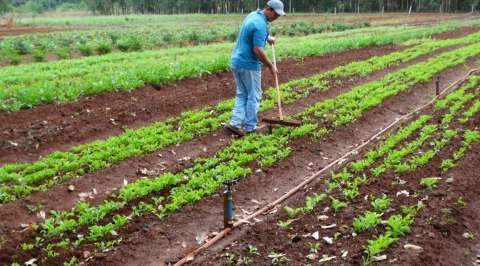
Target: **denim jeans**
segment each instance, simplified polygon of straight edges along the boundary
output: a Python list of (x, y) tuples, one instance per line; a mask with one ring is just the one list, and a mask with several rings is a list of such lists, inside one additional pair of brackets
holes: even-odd
[(236, 99), (230, 124), (238, 128), (242, 128), (242, 124), (245, 131), (248, 132), (255, 130), (257, 125), (257, 115), (262, 94), (261, 87), (261, 71), (242, 69), (232, 69), (236, 84)]

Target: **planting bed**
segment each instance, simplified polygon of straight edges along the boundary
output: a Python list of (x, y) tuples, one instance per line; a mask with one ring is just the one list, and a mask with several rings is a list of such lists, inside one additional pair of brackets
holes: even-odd
[[(234, 82), (229, 72), (184, 80), (174, 84), (157, 87), (150, 86), (130, 92), (122, 92), (108, 93), (98, 96), (84, 99), (74, 103), (59, 105), (45, 105), (29, 110), (24, 110), (13, 113), (0, 112), (0, 120), (5, 122), (0, 125), (0, 132), (3, 136), (0, 140), (0, 163), (31, 161), (36, 159), (40, 156), (58, 150), (64, 150), (78, 144), (121, 133), (123, 127), (139, 127), (168, 117), (189, 109), (219, 102), (234, 95)], [(279, 65), (281, 82), (302, 78), (330, 69), (337, 65), (351, 61), (360, 60), (394, 51), (405, 49), (405, 47), (388, 45), (377, 47), (371, 47), (335, 54), (298, 60), (290, 60), (282, 61)], [(439, 34), (433, 37), (440, 39), (462, 37), (477, 31), (478, 27), (465, 27), (460, 29)], [(263, 88), (272, 84), (271, 74), (263, 73)]]
[[(220, 127), (230, 116), (234, 85), (228, 72), (177, 81), (172, 85), (147, 86), (128, 92), (109, 92), (61, 105), (44, 105), (11, 113), (0, 113), (1, 124), (0, 190), (0, 265), (35, 263), (39, 265), (74, 265), (79, 263), (91, 265), (159, 265), (177, 261), (222, 228), (222, 182), (229, 180), (240, 180), (235, 187), (236, 219), (241, 218), (281, 196), (313, 173), (371, 137), (398, 118), (431, 100), (434, 94), (436, 77), (440, 75), (441, 89), (480, 65), (480, 34), (477, 27), (465, 27), (435, 35), (433, 39), (412, 39), (406, 44), (392, 36), (391, 44), (355, 49), (325, 53), (315, 49), (316, 56), (299, 60), (286, 57), (281, 63), (282, 82), (281, 89), (287, 115), (304, 123), (297, 129), (275, 128), (271, 134), (260, 132), (236, 140)], [(237, 230), (191, 263), (201, 265), (239, 263), (257, 265), (284, 263), (290, 265), (327, 263), (338, 264), (384, 263), (413, 264), (426, 260), (432, 264), (447, 262), (455, 264), (473, 262), (479, 245), (475, 190), (466, 192), (465, 187), (478, 185), (474, 168), (478, 165), (480, 109), (479, 76), (472, 76), (467, 82), (366, 149), (320, 178), (270, 213)], [(264, 91), (260, 117), (276, 116), (274, 89), (267, 86), (272, 81), (265, 72)], [(465, 256), (457, 259), (452, 255), (461, 253)]]
[[(314, 184), (306, 188), (277, 209), (273, 214), (259, 219), (266, 219), (243, 229), (196, 260), (195, 265), (211, 265), (235, 263), (256, 265), (273, 264), (303, 265), (321, 263), (330, 265), (367, 263), (413, 265), (419, 264), (434, 265), (473, 265), (477, 259), (479, 226), (475, 221), (479, 218), (475, 203), (478, 203), (478, 174), (480, 139), (480, 117), (479, 113), (461, 121), (463, 115), (480, 97), (479, 76), (475, 76), (462, 87), (412, 119), (366, 152), (360, 154), (331, 174), (324, 175)], [(405, 164), (414, 168), (404, 168)], [(415, 207), (406, 211), (405, 207)], [(387, 169), (383, 173), (378, 169)]]

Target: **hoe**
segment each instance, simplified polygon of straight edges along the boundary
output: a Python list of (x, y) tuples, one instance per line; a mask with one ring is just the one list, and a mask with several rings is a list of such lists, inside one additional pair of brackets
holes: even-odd
[[(300, 121), (289, 120), (285, 120), (283, 115), (281, 99), (278, 74), (276, 73), (275, 72), (274, 79), (275, 79), (276, 93), (277, 98), (278, 114), (279, 115), (278, 119), (267, 118), (263, 118), (262, 121), (268, 124), (268, 127), (270, 134), (274, 125), (281, 125), (286, 126), (297, 127), (301, 125)], [(273, 63), (275, 67), (277, 66), (276, 61), (275, 48), (274, 44), (271, 45), (272, 49)]]

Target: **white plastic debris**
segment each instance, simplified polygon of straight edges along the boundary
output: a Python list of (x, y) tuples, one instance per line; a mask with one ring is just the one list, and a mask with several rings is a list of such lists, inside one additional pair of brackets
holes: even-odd
[(262, 203), (258, 201), (259, 200), (251, 199), (251, 203), (252, 202), (256, 204), (259, 205)]
[(324, 221), (328, 220), (329, 217), (326, 215), (321, 215), (317, 217), (318, 219), (319, 220)]
[(422, 250), (423, 248), (417, 245), (409, 244), (405, 244), (404, 247), (404, 249), (417, 250)]
[(466, 239), (473, 239), (474, 238), (473, 234), (469, 233), (470, 232), (466, 232), (461, 235)]
[(11, 141), (8, 141), (9, 144), (15, 147), (19, 146), (17, 145), (19, 144)]
[(374, 256), (373, 259), (375, 261), (382, 261), (387, 259), (387, 255), (382, 255), (380, 256)]
[(408, 191), (404, 190), (397, 192), (396, 195), (398, 197), (403, 195), (404, 196), (409, 197), (410, 195)]
[(28, 228), (29, 226), (29, 224), (25, 224), (24, 223), (20, 224), (20, 227), (23, 228)]
[(37, 217), (43, 219), (43, 221), (46, 217), (46, 215), (45, 211), (41, 210), (43, 211), (40, 211), (37, 215)]
[(330, 225), (324, 225), (326, 226), (322, 225), (321, 228), (324, 229), (330, 229), (336, 227), (336, 224), (332, 224)]
[(26, 262), (25, 261), (25, 265), (30, 266), (28, 265), (32, 265), (38, 260), (34, 258), (32, 259), (31, 259)]
[(327, 262), (332, 260), (336, 258), (336, 256), (332, 256), (324, 255), (323, 254), (322, 259), (319, 260), (319, 263)]
[(326, 243), (330, 245), (333, 244), (333, 238), (329, 237), (323, 237), (323, 239)]
[(311, 234), (311, 236), (316, 240), (320, 239), (319, 238), (319, 232), (317, 231)]

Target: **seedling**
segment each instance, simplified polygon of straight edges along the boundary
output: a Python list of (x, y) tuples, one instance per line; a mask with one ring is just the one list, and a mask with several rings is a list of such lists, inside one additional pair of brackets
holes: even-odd
[(380, 212), (386, 210), (390, 205), (392, 200), (389, 198), (384, 194), (382, 197), (383, 198), (378, 198), (374, 199), (371, 203), (371, 205), (376, 212)]
[(394, 237), (399, 237), (405, 235), (406, 233), (410, 232), (410, 228), (409, 226), (413, 221), (413, 219), (411, 215), (402, 216), (400, 215), (393, 215), (388, 219), (387, 224), (388, 229), (387, 229), (391, 234)]
[(462, 208), (465, 208), (467, 205), (467, 203), (465, 202), (463, 197), (461, 196), (457, 199), (456, 204), (456, 205)]
[(290, 218), (294, 218), (296, 216), (300, 213), (302, 212), (302, 208), (292, 208), (287, 206), (283, 208), (285, 209), (284, 210)]
[(77, 259), (74, 255), (74, 257), (72, 257), (69, 261), (64, 263), (64, 266), (75, 266), (77, 263)]
[(22, 243), (21, 245), (21, 249), (24, 251), (32, 250), (34, 247), (34, 245), (29, 243)]
[(431, 189), (438, 184), (440, 178), (436, 177), (429, 177), (425, 178), (422, 178), (420, 182), (420, 184), (424, 186), (429, 189)]
[(368, 240), (367, 253), (370, 258), (376, 255), (385, 250), (393, 243), (398, 239), (393, 237), (392, 237), (390, 233), (388, 232), (384, 234), (379, 236), (373, 240)]
[(315, 253), (315, 255), (319, 251), (321, 246), (320, 243), (316, 243), (308, 242), (307, 245), (309, 248), (309, 252), (311, 253)]
[(335, 211), (336, 212), (341, 209), (347, 206), (347, 203), (339, 200), (333, 197), (330, 197), (332, 202), (331, 201), (331, 206)]
[(236, 263), (236, 255), (232, 253), (227, 253), (224, 255), (226, 259), (226, 264), (229, 265), (235, 265)]
[(239, 260), (239, 264), (244, 265), (252, 265), (253, 261), (253, 259), (247, 256), (241, 256)]
[(289, 225), (295, 220), (290, 219), (286, 221), (281, 221), (280, 219), (277, 223), (277, 224), (281, 229), (285, 230), (289, 229)]
[(445, 172), (454, 167), (455, 165), (455, 164), (452, 159), (445, 159), (447, 160), (443, 160), (440, 167), (441, 168), (443, 172)]
[(289, 261), (288, 256), (287, 258), (286, 254), (281, 253), (277, 253), (274, 251), (273, 251), (267, 256), (272, 259), (271, 261), (272, 265), (279, 265), (288, 261)]
[(259, 251), (258, 253), (258, 248), (252, 245), (248, 245), (247, 248), (247, 252), (251, 255), (260, 255)]
[(36, 213), (43, 209), (45, 207), (41, 204), (39, 203), (35, 205), (26, 204), (26, 206), (30, 213)]
[(381, 222), (381, 214), (374, 212), (367, 211), (364, 215), (359, 217), (355, 218), (352, 225), (354, 229), (357, 233), (365, 231), (375, 227), (377, 225)]

